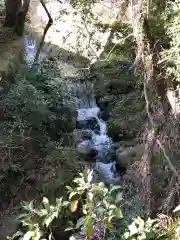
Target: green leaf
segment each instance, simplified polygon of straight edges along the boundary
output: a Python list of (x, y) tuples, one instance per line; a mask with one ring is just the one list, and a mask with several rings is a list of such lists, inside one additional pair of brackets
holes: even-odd
[(39, 240), (40, 239), (42, 234), (41, 233), (39, 227), (37, 230), (36, 228), (35, 237), (34, 236), (33, 240)]
[(50, 211), (50, 207), (49, 200), (45, 197), (43, 197), (43, 202), (42, 200), (44, 207), (48, 210), (46, 211)]
[(43, 223), (45, 225), (46, 225), (47, 228), (53, 220), (58, 217), (58, 212), (55, 212), (51, 214), (46, 218), (45, 219)]
[(30, 240), (35, 234), (35, 232), (33, 231), (29, 231), (24, 235), (23, 240)]
[(96, 211), (99, 213), (104, 213), (105, 211), (105, 209), (101, 206), (100, 206), (96, 208)]
[(180, 205), (178, 205), (173, 211), (173, 212), (177, 212), (180, 211)]
[(121, 186), (114, 186), (110, 189), (110, 193), (116, 190), (121, 189)]
[(116, 209), (116, 206), (115, 205), (111, 205), (110, 204), (109, 209)]
[(88, 183), (92, 183), (91, 182), (93, 178), (93, 170), (91, 170), (88, 175), (87, 179)]
[(75, 229), (73, 227), (69, 227), (64, 230), (66, 232), (67, 231), (71, 231)]
[(56, 198), (56, 205), (60, 206), (62, 203), (62, 199), (64, 198), (60, 197), (62, 198)]
[(122, 212), (120, 208), (117, 208), (116, 211), (116, 216), (118, 219), (122, 219), (123, 217), (123, 216)]
[(67, 207), (70, 203), (69, 201), (64, 201), (62, 204), (63, 207)]
[(82, 217), (78, 219), (76, 225), (75, 229), (76, 228), (77, 229), (81, 227), (83, 224), (84, 226), (85, 221), (85, 217)]
[(70, 201), (71, 200), (73, 196), (77, 195), (79, 193), (75, 192), (71, 192), (69, 196)]
[(53, 238), (52, 237), (52, 233), (50, 233), (48, 239), (48, 240), (52, 240)]
[(23, 236), (23, 232), (19, 231), (16, 232), (16, 233), (12, 235), (12, 239), (22, 236)]
[(88, 240), (92, 237), (94, 233), (93, 224), (93, 220), (92, 216), (87, 216), (85, 222), (86, 236), (87, 240)]
[(115, 202), (118, 203), (122, 201), (123, 200), (123, 196), (121, 192), (119, 192), (116, 196)]
[(33, 226), (34, 224), (34, 222), (30, 219), (26, 219), (22, 220), (22, 225), (25, 226)]

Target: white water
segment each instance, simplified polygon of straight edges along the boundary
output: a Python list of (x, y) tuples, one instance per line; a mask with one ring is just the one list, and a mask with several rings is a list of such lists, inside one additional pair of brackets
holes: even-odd
[[(108, 150), (113, 144), (112, 139), (108, 137), (107, 132), (107, 123), (101, 119), (99, 117), (100, 110), (96, 104), (95, 97), (93, 91), (93, 84), (86, 81), (82, 83), (77, 81), (67, 81), (67, 85), (66, 83), (63, 90), (64, 94), (66, 100), (64, 101), (64, 105), (69, 104), (69, 106), (77, 108), (78, 114), (77, 122), (78, 121), (80, 122), (95, 119), (96, 123), (94, 124), (99, 126), (100, 131), (95, 130), (91, 128), (92, 134), (92, 138), (88, 140), (84, 140), (76, 146), (81, 149), (81, 152), (83, 152), (83, 148), (93, 149), (97, 151), (96, 162), (96, 170), (98, 173), (101, 180), (103, 179), (105, 183), (110, 184), (116, 184), (120, 182), (119, 176), (116, 176), (116, 171), (115, 162), (107, 163), (103, 163), (106, 154)], [(36, 55), (37, 49), (37, 44), (35, 39), (31, 36), (24, 36), (25, 52), (25, 59), (27, 64), (31, 66), (34, 61)]]

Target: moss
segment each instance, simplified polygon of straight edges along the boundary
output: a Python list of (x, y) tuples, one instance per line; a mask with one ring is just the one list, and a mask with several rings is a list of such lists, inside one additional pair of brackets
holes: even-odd
[(110, 136), (115, 140), (120, 140), (123, 138), (133, 138), (137, 135), (144, 123), (146, 115), (145, 107), (145, 103), (143, 98), (141, 98), (141, 93), (137, 91), (138, 92), (133, 92), (126, 95), (127, 94), (122, 94), (120, 95), (118, 100), (115, 104), (111, 112), (111, 114), (110, 118), (108, 122), (108, 128)]

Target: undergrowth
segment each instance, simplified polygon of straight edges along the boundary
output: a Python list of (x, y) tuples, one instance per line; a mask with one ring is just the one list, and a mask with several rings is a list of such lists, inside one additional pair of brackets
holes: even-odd
[[(161, 215), (156, 219), (151, 219), (143, 220), (142, 218), (138, 217), (128, 222), (126, 220), (123, 216), (122, 208), (123, 204), (123, 197), (120, 187), (112, 186), (107, 188), (102, 182), (98, 183), (92, 183), (93, 173), (91, 170), (86, 173), (82, 174), (75, 178), (71, 185), (66, 187), (68, 195), (67, 200), (63, 197), (57, 198), (55, 202), (51, 204), (48, 199), (44, 197), (40, 203), (33, 201), (29, 203), (24, 202), (22, 208), (23, 212), (18, 218), (21, 223), (21, 229), (15, 233), (12, 237), (8, 237), (9, 240), (18, 239), (28, 240), (50, 239), (58, 239), (59, 226), (63, 223), (63, 231), (69, 231), (69, 239), (93, 239), (120, 239), (125, 240), (162, 239), (179, 239), (179, 235), (180, 221), (178, 217), (171, 219), (170, 223), (166, 225), (163, 221), (165, 215)], [(173, 212), (179, 212), (180, 206), (178, 206)]]

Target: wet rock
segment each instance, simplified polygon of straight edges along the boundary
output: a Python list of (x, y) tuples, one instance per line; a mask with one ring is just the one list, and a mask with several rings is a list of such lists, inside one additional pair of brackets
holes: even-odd
[(122, 148), (119, 148), (116, 152), (116, 162), (118, 166), (119, 164), (119, 167), (123, 167), (126, 168), (131, 165), (133, 164), (133, 163), (136, 159), (141, 157), (143, 149), (143, 145), (142, 144), (138, 144), (140, 145), (137, 145), (133, 147), (126, 148), (126, 149), (122, 151)]
[(87, 129), (92, 130), (97, 134), (101, 133), (100, 132), (100, 126), (99, 126), (96, 118), (94, 117), (89, 118), (84, 120), (81, 120), (77, 122), (77, 128), (80, 129)]
[(117, 163), (113, 162), (106, 164), (101, 162), (97, 162), (96, 165), (95, 169), (98, 175), (100, 180), (104, 182), (104, 183), (109, 185), (110, 184), (120, 184), (120, 177), (117, 173), (116, 175), (116, 164)]
[(78, 144), (77, 148), (77, 152), (80, 154), (89, 156), (93, 157), (97, 155), (98, 151), (97, 153), (97, 150), (94, 149), (91, 141), (89, 140), (84, 140), (84, 141)]
[(114, 105), (111, 111), (111, 116), (108, 121), (108, 133), (111, 138), (115, 141), (128, 140), (135, 138), (138, 134), (142, 128), (146, 118), (145, 104), (144, 99), (141, 98), (140, 92), (136, 92), (126, 95), (121, 95), (118, 100)]
[(109, 117), (109, 114), (107, 110), (103, 110), (105, 111), (100, 111), (98, 115), (98, 118), (102, 119), (103, 121), (107, 121)]
[(75, 144), (78, 142), (86, 140), (91, 140), (92, 138), (92, 131), (90, 130), (81, 130), (75, 129), (73, 132), (73, 139)]

